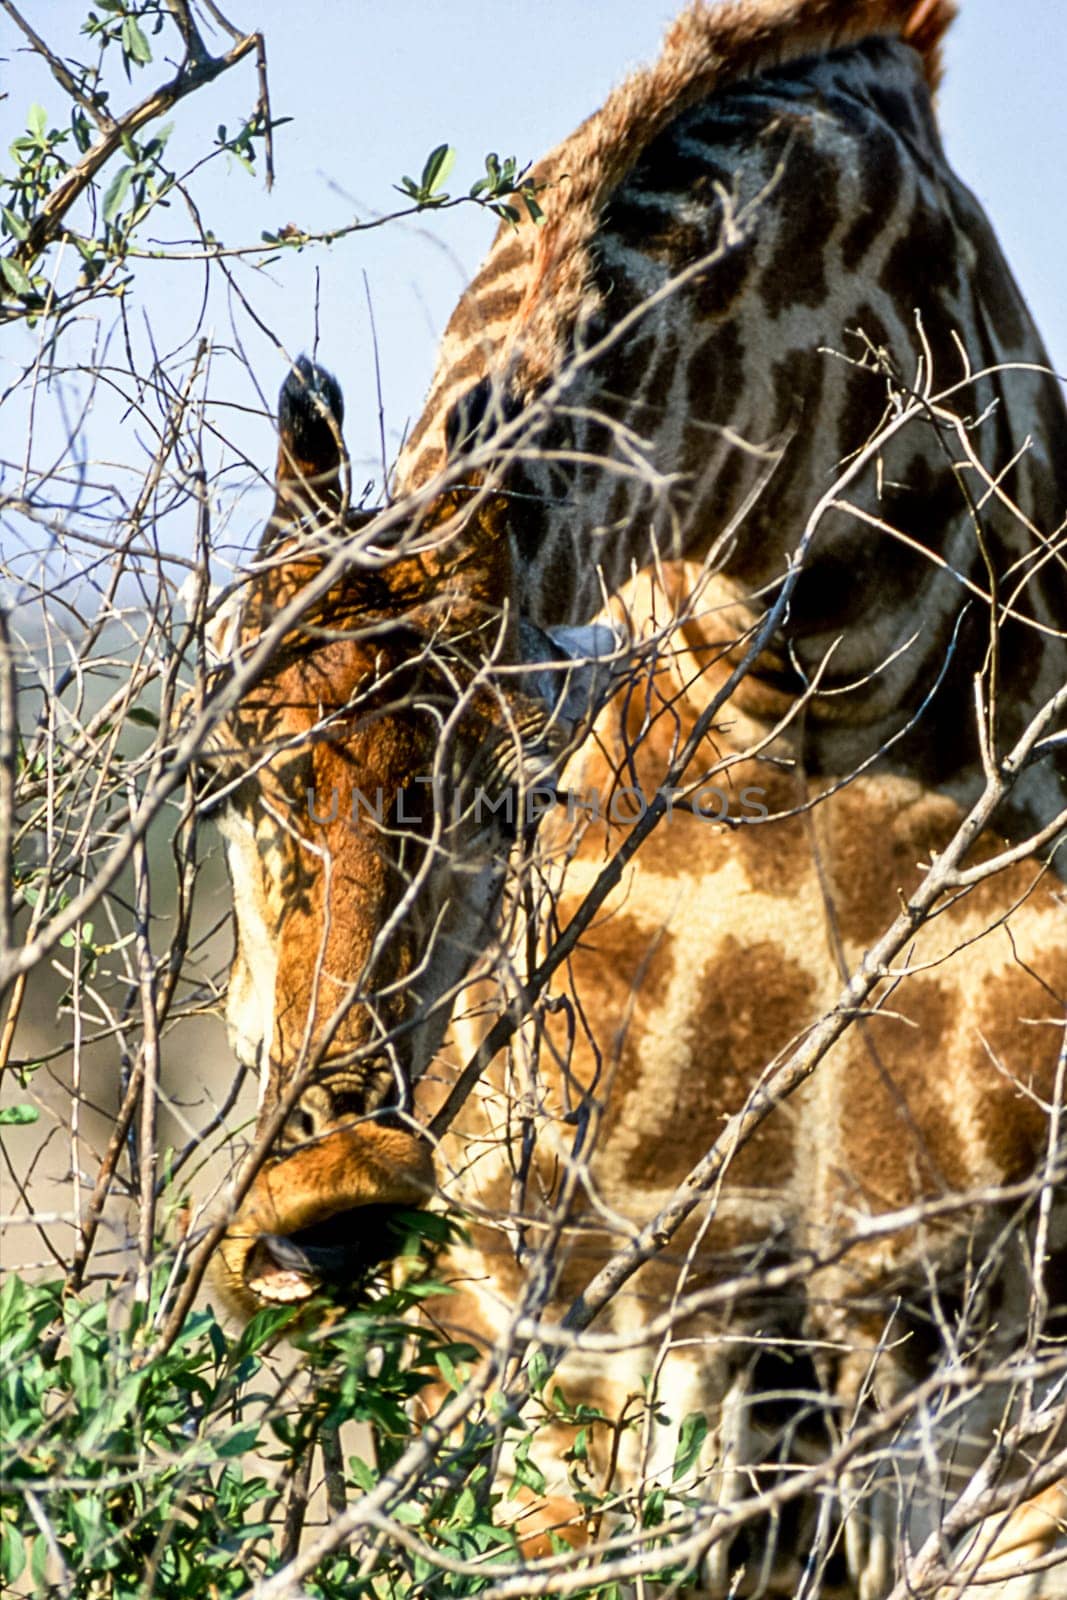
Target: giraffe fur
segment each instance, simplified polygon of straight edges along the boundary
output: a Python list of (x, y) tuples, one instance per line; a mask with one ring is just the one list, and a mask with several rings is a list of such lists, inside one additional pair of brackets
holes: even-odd
[[(448, 326), (426, 407), (395, 467), (393, 503), (374, 519), (346, 507), (339, 390), (306, 361), (283, 389), (277, 504), (247, 588), (231, 648), (248, 652), (324, 572), (322, 590), (228, 722), (212, 757), (232, 779), (226, 832), (240, 936), (229, 1007), (236, 1048), (262, 1071), (261, 1128), (287, 1103), (285, 1126), (222, 1248), (222, 1288), (240, 1311), (312, 1295), (328, 1265), (315, 1220), (360, 1224), (355, 1195), (423, 1192), (429, 1177), (419, 1132), (519, 980), (513, 944), (529, 944), (507, 864), (516, 829), (473, 802), (479, 784), (498, 802), (546, 781), (579, 802), (542, 822), (536, 872), (556, 925), (566, 925), (630, 825), (611, 799), (645, 804), (716, 691), (734, 686), (680, 783), (721, 788), (715, 811), (678, 807), (642, 845), (560, 971), (530, 1039), (492, 1064), (436, 1154), (441, 1187), (471, 1215), (471, 1244), (450, 1250), (455, 1328), (491, 1346), (515, 1300), (544, 1278), (539, 1315), (550, 1331), (605, 1259), (652, 1216), (777, 1063), (814, 1026), (953, 835), (994, 767), (1067, 678), (1067, 415), (1043, 348), (986, 217), (945, 161), (931, 107), (952, 5), (749, 0), (683, 12), (662, 53), (533, 171), (546, 220), (501, 231)], [(1050, 1168), (1067, 980), (1063, 826), (1067, 755), (1053, 736), (972, 850), (971, 865), (1009, 851), (1003, 871), (945, 898), (821, 1064), (735, 1154), (708, 1202), (628, 1282), (560, 1368), (568, 1391), (618, 1417), (653, 1377), (674, 1423), (699, 1410), (710, 1426), (688, 1487), (708, 1505), (707, 1592), (794, 1595), (821, 1511), (812, 1496), (777, 1531), (714, 1537), (742, 1484), (773, 1487), (792, 1466), (831, 1457), (967, 1353), (979, 1369), (1010, 1375), (941, 1415), (932, 1403), (886, 1439), (880, 1467), (843, 1469), (838, 1521), (849, 1600), (882, 1600), (945, 1514), (1011, 1410), (1011, 1364), (1027, 1337), (1027, 1253), (1041, 1246), (1051, 1304), (1063, 1308), (1067, 1253), (1061, 1182), (1039, 1218), (1034, 1175)], [(631, 1506), (642, 1484), (670, 1479), (672, 1445), (646, 1412), (638, 1427), (593, 1444), (589, 1465)], [(593, 672), (556, 697), (545, 655), (560, 628), (614, 627), (590, 653), (625, 680), (602, 709)], [(1018, 1456), (1019, 1518), (987, 1540), (996, 1556), (1056, 1541)], [(739, 682), (731, 675), (786, 584), (781, 621)], [(568, 1429), (558, 1427), (549, 1497), (566, 1502)], [(386, 795), (377, 818), (346, 804), (354, 786)], [(316, 820), (331, 790), (345, 797), (336, 815)], [(677, 1306), (656, 1348), (645, 1334)], [(945, 1460), (922, 1458), (932, 1428)], [(1041, 1448), (1063, 1443), (1054, 1417)]]

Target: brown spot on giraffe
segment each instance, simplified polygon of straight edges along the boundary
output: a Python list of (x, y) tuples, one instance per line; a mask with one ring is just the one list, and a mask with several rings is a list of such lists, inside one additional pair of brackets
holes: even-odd
[[(843, 1070), (848, 1076), (848, 1096), (842, 1107), (839, 1162), (840, 1183), (851, 1204), (874, 1211), (901, 1209), (922, 1194), (966, 1188), (968, 1168), (954, 1119), (948, 1058), (960, 1007), (958, 994), (932, 976), (907, 978), (884, 1002), (888, 1015), (867, 1016), (851, 1035)], [(859, 1120), (848, 1113), (852, 1104), (863, 1104), (866, 1114)]]
[(1050, 1128), (1048, 1107), (1052, 1103), (1067, 1007), (1067, 944), (1038, 953), (1029, 971), (1022, 964), (1010, 967), (986, 982), (971, 1048), (971, 1074), (975, 1087), (976, 1121), (989, 1161), (1009, 1181), (1027, 1176), (1048, 1147)]
[(852, 938), (868, 943), (884, 931), (917, 886), (925, 866), (948, 845), (960, 821), (959, 809), (945, 797), (924, 793), (881, 792), (879, 785), (861, 779), (835, 796), (832, 802), (817, 811), (814, 818), (829, 882), (829, 894), (833, 911)]

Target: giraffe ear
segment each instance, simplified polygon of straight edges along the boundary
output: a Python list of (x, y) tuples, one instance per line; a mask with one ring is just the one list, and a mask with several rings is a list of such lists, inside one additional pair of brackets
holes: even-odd
[(568, 739), (580, 725), (590, 722), (611, 693), (626, 666), (624, 638), (613, 628), (603, 624), (542, 629), (524, 620), (520, 622), (520, 647), (526, 667), (525, 691), (544, 706), (550, 723), (559, 723)]
[(279, 454), (277, 473), (279, 484), (290, 479), (328, 485), (338, 470), (344, 449), (341, 431), (344, 415), (343, 396), (334, 375), (302, 354), (293, 364), (281, 387), (278, 404)]

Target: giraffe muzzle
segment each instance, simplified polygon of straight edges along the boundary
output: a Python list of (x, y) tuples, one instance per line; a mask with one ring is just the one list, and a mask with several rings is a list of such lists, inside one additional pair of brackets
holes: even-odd
[(230, 1307), (246, 1317), (266, 1305), (295, 1305), (307, 1300), (325, 1285), (354, 1286), (373, 1268), (396, 1253), (397, 1241), (390, 1224), (397, 1211), (423, 1206), (434, 1191), (434, 1174), (429, 1148), (423, 1139), (405, 1130), (368, 1122), (338, 1127), (263, 1168), (229, 1226), (218, 1250), (215, 1278)]

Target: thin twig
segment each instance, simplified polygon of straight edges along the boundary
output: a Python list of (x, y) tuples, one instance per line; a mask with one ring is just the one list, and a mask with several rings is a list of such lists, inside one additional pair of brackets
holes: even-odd
[(154, 1251), (158, 1150), (157, 1127), (160, 1059), (155, 964), (152, 957), (150, 939), (151, 901), (149, 870), (145, 842), (140, 840), (134, 852), (136, 939), (136, 968), (141, 1010), (142, 1036), (139, 1054), (141, 1090), (138, 1147), (138, 1173), (140, 1184), (138, 1207), (138, 1262), (135, 1299), (146, 1306), (149, 1302)]
[(15, 255), (22, 264), (32, 263), (61, 233), (66, 214), (110, 159), (135, 132), (166, 113), (183, 99), (213, 81), (261, 46), (260, 35), (251, 34), (238, 41), (223, 57), (211, 57), (183, 66), (175, 77), (157, 89), (120, 118), (63, 177), (41, 205)]
[(330, 1514), (334, 1517), (344, 1515), (347, 1510), (347, 1499), (345, 1487), (344, 1462), (339, 1426), (324, 1421), (320, 1426), (318, 1438), (323, 1460), (327, 1501)]
[(86, 92), (81, 83), (71, 74), (62, 60), (48, 46), (21, 14), (11, 0), (0, 0), (0, 4), (30, 42), (35, 52), (45, 60), (59, 85), (72, 99), (84, 109), (101, 130), (110, 133), (116, 128), (116, 123), (97, 96)]
[(284, 1564), (292, 1561), (298, 1552), (308, 1509), (310, 1478), (314, 1448), (314, 1437), (308, 1437), (303, 1443), (293, 1465), (286, 1507), (279, 1558)]
[[(17, 734), (17, 708), (15, 666), (6, 611), (0, 606), (0, 957), (11, 951), (14, 944), (13, 914), (12, 910), (13, 844), (16, 821)], [(5, 1030), (2, 1059), (6, 1061), (11, 1023), (10, 1013)], [(0, 981), (0, 998), (4, 993), (4, 985)]]

